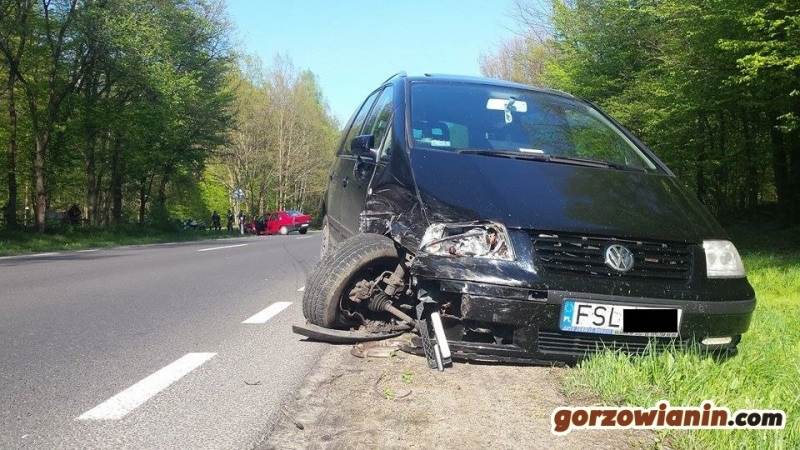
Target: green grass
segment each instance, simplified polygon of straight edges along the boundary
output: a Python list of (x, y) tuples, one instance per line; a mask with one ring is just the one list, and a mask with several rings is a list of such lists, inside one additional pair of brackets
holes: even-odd
[(756, 449), (776, 448), (800, 449), (800, 229), (782, 230), (767, 226), (758, 228), (740, 227), (729, 230), (743, 257), (749, 279), (756, 292), (758, 304), (749, 329), (739, 346), (739, 355), (721, 362), (693, 351), (683, 352), (677, 351), (632, 358), (608, 352), (589, 359), (567, 375), (564, 386), (567, 395), (590, 392), (608, 404), (652, 407), (658, 400), (666, 399), (674, 406), (698, 406), (707, 399), (734, 412), (739, 409), (783, 409), (787, 415), (786, 427), (782, 430), (755, 431), (751, 430), (721, 430), (661, 431), (656, 442), (666, 442), (670, 448)]
[[(229, 238), (228, 233), (224, 230), (218, 234), (212, 231), (178, 230), (162, 230), (151, 227), (132, 225), (131, 226), (105, 227), (82, 226), (78, 227), (61, 226), (53, 227), (44, 234), (39, 234), (32, 231), (0, 231), (0, 256), (45, 252), (88, 249), (125, 245), (130, 245), (172, 242), (193, 241), (207, 239)], [(232, 237), (241, 236), (236, 232)]]

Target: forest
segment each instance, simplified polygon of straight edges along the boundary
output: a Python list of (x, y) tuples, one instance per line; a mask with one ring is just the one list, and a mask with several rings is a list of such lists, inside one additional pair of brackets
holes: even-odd
[[(338, 134), (338, 125), (330, 113), (313, 72), (296, 69), (288, 56), (277, 55), (270, 65), (239, 52), (234, 44), (234, 29), (227, 16), (223, 0), (0, 0), (0, 146), (7, 157), (0, 159), (0, 204), (3, 208), (0, 226), (7, 229), (27, 227), (41, 232), (64, 219), (64, 211), (77, 204), (83, 224), (100, 225), (137, 223), (159, 225), (174, 223), (175, 218), (207, 218), (213, 210), (239, 209), (251, 216), (281, 207), (316, 212), (324, 189), (324, 179)], [(233, 200), (232, 193), (241, 188), (245, 198)]]
[(484, 75), (565, 91), (592, 101), (621, 122), (653, 150), (721, 221), (781, 220), (784, 224), (800, 224), (800, 3), (789, 0), (554, 0), (518, 0), (513, 16), (520, 30), (517, 37), (482, 55), (480, 63)]
[[(208, 218), (212, 210), (241, 210), (250, 217), (276, 209), (297, 209), (317, 215), (339, 129), (313, 72), (295, 67), (289, 55), (277, 55), (268, 63), (239, 51), (223, 0), (0, 0), (0, 146), (6, 157), (0, 159), (0, 228), (44, 230), (73, 205), (78, 206), (82, 223), (101, 226), (120, 224), (168, 224), (181, 217)], [(790, 0), (517, 0), (512, 16), (520, 33), (480, 56), (482, 75), (570, 92), (600, 106), (646, 143), (722, 222), (778, 220), (786, 224), (800, 224), (800, 5)], [(239, 188), (245, 195), (240, 201), (231, 196)]]

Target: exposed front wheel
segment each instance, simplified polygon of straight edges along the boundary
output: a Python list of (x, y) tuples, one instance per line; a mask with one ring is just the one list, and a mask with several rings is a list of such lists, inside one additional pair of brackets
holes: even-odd
[(358, 282), (373, 280), (385, 271), (392, 271), (398, 264), (398, 253), (393, 241), (387, 237), (375, 234), (359, 234), (343, 242), (324, 256), (311, 271), (303, 297), (303, 313), (310, 323), (327, 328), (347, 328), (355, 323), (347, 319), (347, 313), (351, 313), (356, 307), (347, 296)]

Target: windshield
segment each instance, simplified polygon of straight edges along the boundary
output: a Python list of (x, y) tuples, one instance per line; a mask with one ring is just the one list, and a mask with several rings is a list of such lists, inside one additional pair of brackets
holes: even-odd
[(498, 151), (593, 160), (648, 170), (655, 169), (655, 165), (616, 127), (599, 112), (586, 103), (557, 95), (537, 91), (476, 84), (457, 84), (418, 82), (412, 84), (410, 104), (411, 112), (411, 138), (415, 147), (454, 151), (467, 150), (480, 154), (483, 149), (487, 154)]

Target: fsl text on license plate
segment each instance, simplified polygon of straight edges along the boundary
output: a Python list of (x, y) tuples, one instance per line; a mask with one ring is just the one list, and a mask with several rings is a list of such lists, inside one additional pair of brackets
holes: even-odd
[(600, 334), (620, 334), (673, 337), (678, 335), (682, 310), (675, 308), (660, 308), (634, 307), (586, 302), (573, 299), (565, 299), (562, 307), (559, 326), (562, 331), (569, 331)]

